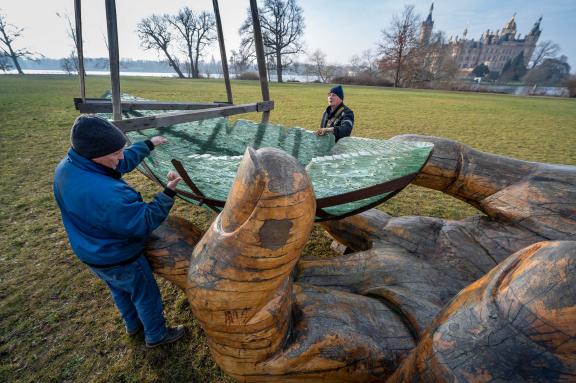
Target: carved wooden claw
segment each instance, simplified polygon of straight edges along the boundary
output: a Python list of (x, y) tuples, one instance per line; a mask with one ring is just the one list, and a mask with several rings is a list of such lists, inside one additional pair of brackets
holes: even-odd
[(576, 376), (576, 167), (523, 162), (480, 152), (446, 139), (416, 136), (399, 136), (397, 140), (429, 140), (436, 145), (431, 159), (417, 178), (417, 184), (443, 191), (482, 210), (487, 215), (461, 221), (421, 217), (394, 218), (376, 210), (323, 225), (328, 232), (356, 253), (332, 259), (299, 259), (314, 222), (315, 202), (312, 186), (303, 168), (292, 157), (276, 149), (247, 150), (224, 209), (200, 240), (200, 233), (184, 221), (171, 220), (161, 227), (149, 243), (148, 256), (155, 271), (185, 290), (194, 314), (206, 333), (214, 359), (224, 371), (242, 382), (281, 381), (333, 382), (420, 381), (558, 381)]

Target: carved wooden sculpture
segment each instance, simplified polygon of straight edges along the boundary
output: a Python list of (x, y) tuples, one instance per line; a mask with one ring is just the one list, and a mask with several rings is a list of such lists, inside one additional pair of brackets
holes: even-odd
[(172, 220), (156, 232), (147, 252), (155, 271), (185, 289), (194, 314), (204, 328), (214, 358), (224, 371), (242, 382), (278, 381), (367, 382), (530, 381), (570, 381), (576, 374), (576, 167), (523, 162), (480, 152), (449, 140), (426, 137), (400, 136), (397, 140), (427, 140), (435, 143), (434, 154), (414, 183), (450, 193), (483, 211), (487, 216), (458, 221), (419, 217), (393, 218), (377, 210), (323, 224), (329, 234), (356, 252), (333, 259), (298, 259), (314, 221), (315, 199), (307, 175), (295, 159), (276, 149), (247, 150), (225, 207), (204, 236), (185, 222)]

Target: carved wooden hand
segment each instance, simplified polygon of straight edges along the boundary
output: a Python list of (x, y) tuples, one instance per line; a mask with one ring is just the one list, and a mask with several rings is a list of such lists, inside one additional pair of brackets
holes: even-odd
[(398, 140), (427, 140), (435, 142), (434, 154), (415, 183), (446, 192), (481, 209), (487, 216), (455, 222), (433, 218), (415, 217), (392, 218), (376, 210), (323, 224), (332, 236), (357, 252), (330, 260), (298, 260), (314, 221), (315, 199), (309, 180), (301, 166), (291, 157), (275, 149), (247, 150), (225, 208), (199, 242), (200, 233), (183, 220), (172, 220), (156, 231), (147, 253), (155, 271), (185, 289), (195, 316), (206, 332), (212, 354), (222, 369), (240, 381), (311, 381), (334, 382), (408, 381), (499, 380), (549, 380), (573, 377), (576, 372), (576, 295), (575, 278), (576, 233), (576, 168), (532, 163), (482, 153), (449, 140), (426, 137), (402, 136)]

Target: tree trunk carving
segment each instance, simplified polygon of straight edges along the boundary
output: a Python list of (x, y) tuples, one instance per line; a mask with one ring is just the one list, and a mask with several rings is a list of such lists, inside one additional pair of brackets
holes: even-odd
[(292, 157), (276, 149), (247, 150), (224, 209), (204, 235), (184, 221), (172, 219), (157, 231), (148, 246), (148, 256), (155, 271), (185, 290), (193, 312), (205, 331), (214, 359), (224, 371), (242, 382), (388, 382), (511, 381), (568, 381), (576, 375), (576, 167), (531, 163), (484, 153), (446, 139), (417, 136), (399, 136), (397, 140), (426, 140), (436, 144), (431, 158), (414, 183), (441, 191), (472, 204), (487, 215), (459, 221), (422, 217), (391, 217), (375, 209), (343, 220), (322, 223), (330, 235), (356, 252), (333, 259), (299, 259), (312, 227), (316, 207), (314, 193), (305, 171)]

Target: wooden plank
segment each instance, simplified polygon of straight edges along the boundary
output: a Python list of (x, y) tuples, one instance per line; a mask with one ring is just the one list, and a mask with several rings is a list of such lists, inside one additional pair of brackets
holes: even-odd
[[(225, 106), (229, 106), (230, 105), (224, 102), (220, 103), (197, 103), (175, 102), (134, 101), (125, 102), (121, 102), (121, 107), (122, 111), (135, 110), (192, 110), (207, 109)], [(84, 102), (80, 99), (76, 100), (75, 99), (76, 109), (83, 113), (108, 113), (112, 112), (112, 102), (107, 99), (88, 99)]]
[(220, 117), (224, 117), (232, 115), (253, 112), (257, 112), (259, 108), (262, 110), (268, 110), (274, 104), (266, 103), (253, 103), (251, 104), (246, 104), (222, 107), (205, 110), (172, 113), (156, 116), (151, 116), (132, 118), (113, 122), (116, 126), (125, 132), (154, 128), (161, 128), (176, 124), (206, 119)]
[(76, 44), (78, 59), (79, 68), (80, 88), (80, 97), (84, 100), (86, 99), (85, 80), (85, 74), (84, 63), (83, 50), (82, 31), (81, 8), (81, 0), (75, 0), (75, 20), (76, 40)]
[(270, 111), (274, 109), (274, 101), (265, 101), (257, 103), (257, 112), (261, 112), (265, 113)]
[(218, 0), (213, 0), (213, 5), (216, 22), (217, 28), (221, 59), (222, 66), (224, 79), (226, 88), (227, 96), (228, 103), (233, 104), (232, 92), (231, 87), (226, 54), (225, 45), (220, 15), (218, 3)]
[(116, 13), (115, 0), (105, 0), (108, 38), (109, 59), (112, 93), (113, 114), (113, 118), (116, 122), (122, 119), (121, 109), (120, 88), (119, 63), (119, 49), (118, 40), (117, 17)]
[[(254, 39), (257, 59), (262, 96), (263, 101), (269, 101), (270, 99), (264, 52), (261, 29), (260, 24), (257, 4), (256, 0), (250, 0), (250, 5), (252, 17), (254, 34)], [(270, 111), (263, 112), (262, 123), (268, 123)]]

